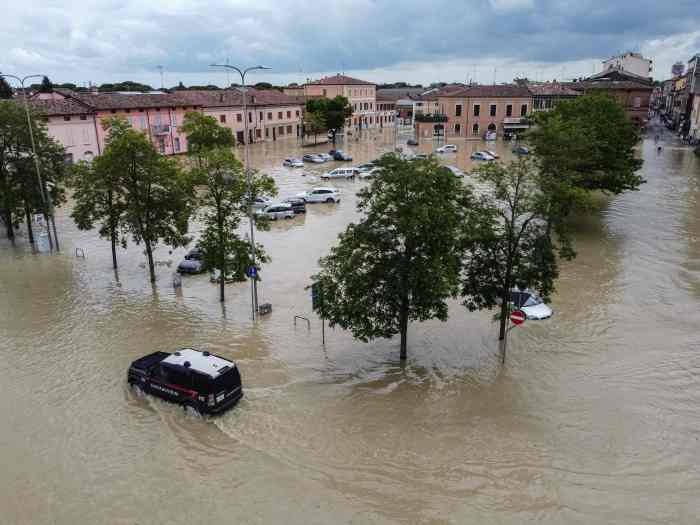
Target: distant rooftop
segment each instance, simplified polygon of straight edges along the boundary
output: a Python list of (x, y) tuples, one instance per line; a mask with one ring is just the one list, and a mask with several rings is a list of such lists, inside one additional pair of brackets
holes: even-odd
[(333, 76), (323, 78), (315, 81), (309, 82), (305, 85), (370, 85), (376, 85), (373, 83), (361, 80), (343, 75), (338, 74)]

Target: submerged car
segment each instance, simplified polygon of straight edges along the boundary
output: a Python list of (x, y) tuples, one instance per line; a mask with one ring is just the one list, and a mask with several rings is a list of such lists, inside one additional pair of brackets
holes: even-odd
[(359, 174), (358, 168), (351, 167), (349, 168), (337, 168), (331, 171), (321, 175), (321, 179), (332, 179), (336, 178), (353, 179)]
[(518, 146), (514, 148), (513, 148), (512, 152), (518, 155), (529, 155), (530, 151), (528, 147), (522, 146)]
[(336, 203), (340, 202), (341, 198), (340, 190), (330, 187), (319, 187), (297, 194), (296, 196), (302, 199), (307, 203), (318, 203), (322, 202), (329, 203)]
[(324, 163), (325, 159), (318, 155), (314, 154), (304, 154), (302, 158), (303, 163), (304, 162), (319, 163)]
[(412, 146), (418, 146), (419, 144), (419, 142), (417, 140), (413, 139), (408, 139), (407, 141), (407, 145)]
[(252, 206), (253, 209), (260, 209), (264, 208), (268, 206), (273, 202), (270, 198), (262, 196), (259, 196), (254, 199)]
[(495, 159), (499, 159), (500, 157), (495, 151), (491, 150), (485, 150), (486, 154), (487, 153)]
[(290, 167), (304, 167), (304, 164), (302, 160), (294, 158), (288, 158), (283, 161), (283, 166)]
[(447, 165), (443, 167), (450, 171), (454, 176), (459, 177), (461, 178), (465, 176), (464, 172), (457, 167), (451, 165)]
[(550, 318), (553, 314), (553, 310), (535, 293), (527, 289), (521, 290), (517, 288), (512, 288), (510, 295), (510, 302), (515, 308), (523, 311), (526, 315), (528, 320), (540, 320)]
[(457, 152), (457, 146), (452, 144), (448, 144), (443, 146), (436, 149), (437, 154), (438, 153), (452, 153)]
[(128, 369), (127, 380), (130, 386), (203, 414), (216, 414), (232, 408), (243, 396), (241, 377), (238, 368), (234, 362), (209, 353), (210, 352), (186, 348), (173, 353), (155, 352), (133, 361)]
[(333, 156), (327, 153), (321, 153), (317, 155), (325, 161), (329, 161), (333, 160)]
[(368, 179), (373, 178), (381, 173), (382, 169), (382, 168), (378, 167), (374, 167), (368, 171), (361, 172), (358, 176), (362, 179)]
[(263, 209), (256, 211), (256, 217), (264, 217), (271, 220), (286, 219), (294, 218), (295, 214), (291, 204), (287, 203), (275, 203)]
[(296, 215), (297, 214), (306, 213), (306, 205), (304, 199), (297, 197), (291, 197), (284, 200), (283, 202), (289, 204)]
[(471, 159), (475, 160), (490, 161), (495, 160), (493, 156), (484, 151), (478, 151), (471, 154)]
[(181, 274), (198, 274), (204, 272), (203, 257), (203, 251), (197, 247), (190, 250), (185, 256), (183, 260), (178, 265), (177, 272)]
[(371, 171), (375, 166), (373, 162), (367, 162), (369, 163), (360, 164), (357, 168), (357, 169), (360, 173), (367, 172)]
[(332, 150), (328, 153), (333, 157), (334, 160), (339, 161), (353, 161), (352, 156), (348, 155), (344, 152), (341, 150)]

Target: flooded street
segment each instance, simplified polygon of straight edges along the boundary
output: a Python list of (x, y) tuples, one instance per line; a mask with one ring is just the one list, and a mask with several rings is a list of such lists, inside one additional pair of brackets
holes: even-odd
[[(639, 191), (603, 200), (596, 216), (575, 222), (577, 259), (562, 266), (550, 321), (530, 322), (510, 333), (507, 365), (501, 369), (493, 312), (469, 313), (455, 302), (448, 322), (415, 323), (409, 327), (409, 360), (400, 365), (398, 340), (362, 344), (341, 330), (327, 330), (323, 348), (319, 320), (310, 312), (309, 277), (347, 223), (357, 218), (354, 193), (366, 182), (333, 181), (344, 193), (340, 205), (309, 205), (307, 215), (279, 222), (257, 236), (273, 259), (262, 271), (260, 301), (273, 303), (272, 314), (251, 323), (249, 283), (229, 284), (224, 308), (218, 301), (218, 288), (204, 275), (183, 278), (183, 290), (175, 292), (170, 277), (186, 250), (156, 249), (158, 284), (152, 289), (140, 247), (120, 251), (118, 280), (111, 269), (110, 247), (93, 232), (79, 232), (63, 209), (56, 218), (63, 252), (55, 256), (31, 254), (21, 236), (16, 247), (0, 239), (0, 487), (0, 524), (119, 523), (371, 524), (698, 523), (700, 501), (700, 159), (665, 135), (663, 152), (648, 138), (640, 147), (647, 182)], [(138, 396), (126, 386), (126, 370), (132, 360), (156, 350), (170, 351), (190, 345), (237, 361), (243, 377), (245, 397), (235, 409), (218, 418), (200, 418), (152, 397)], [(330, 150), (330, 145), (300, 149), (293, 140), (252, 146), (252, 165), (275, 176), (282, 198), (320, 184), (314, 177), (339, 163), (293, 169), (280, 166), (285, 157)], [(393, 147), (391, 130), (382, 135), (340, 145), (358, 165)], [(458, 152), (442, 159), (467, 171), (472, 167), (467, 152), (488, 147), (482, 143), (461, 141)], [(294, 314), (310, 318), (311, 329), (293, 323)], [(498, 153), (509, 159), (510, 147), (498, 141)], [(74, 257), (75, 247), (85, 250), (86, 259)], [(423, 143), (419, 149), (429, 153), (435, 144)]]

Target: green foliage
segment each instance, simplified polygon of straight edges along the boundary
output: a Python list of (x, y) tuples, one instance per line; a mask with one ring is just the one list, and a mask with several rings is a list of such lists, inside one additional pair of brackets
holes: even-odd
[[(188, 113), (183, 128), (188, 137), (189, 153), (194, 162), (190, 174), (191, 179), (203, 187), (198, 199), (204, 230), (197, 244), (204, 252), (203, 262), (206, 270), (220, 270), (220, 301), (225, 299), (225, 282), (230, 279), (241, 281), (246, 279), (245, 270), (253, 264), (250, 243), (239, 237), (239, 227), (244, 214), (252, 203), (249, 197), (248, 186), (243, 166), (236, 158), (231, 148), (233, 138), (230, 129), (221, 127), (214, 118), (195, 113)], [(252, 171), (251, 176), (252, 199), (259, 195), (275, 195), (276, 190), (273, 178)], [(256, 244), (257, 263), (269, 262), (262, 246)]]
[(314, 143), (316, 143), (318, 134), (326, 130), (327, 128), (323, 113), (316, 111), (312, 111), (310, 112), (307, 110), (304, 115), (304, 131), (305, 135), (314, 135)]
[(11, 87), (4, 77), (0, 77), (0, 99), (13, 99), (13, 91)]
[(339, 242), (329, 255), (320, 260), (320, 272), (312, 277), (313, 283), (320, 283), (324, 293), (323, 307), (316, 308), (320, 316), (350, 331), (362, 341), (401, 335), (401, 358), (405, 360), (408, 321), (433, 319), (446, 320), (448, 313), (446, 299), (456, 296), (459, 290), (460, 250), (460, 228), (464, 221), (464, 210), (469, 209), (472, 195), (450, 171), (441, 168), (433, 158), (423, 161), (409, 162), (389, 153), (376, 163), (382, 170), (381, 175), (373, 180), (370, 186), (360, 191), (358, 209), (365, 217), (357, 224), (351, 223), (339, 237)]
[(332, 99), (322, 98), (317, 98), (311, 99), (306, 102), (306, 114), (309, 118), (309, 124), (304, 123), (311, 126), (310, 134), (316, 134), (326, 129), (330, 130), (333, 135), (333, 140), (335, 143), (335, 136), (336, 132), (344, 127), (346, 119), (352, 116), (352, 109), (347, 98), (339, 95)]
[(464, 238), (465, 259), (462, 274), (462, 293), (465, 306), (471, 311), (492, 308), (501, 302), (500, 329), (500, 339), (504, 338), (507, 319), (509, 292), (515, 286), (534, 289), (546, 299), (553, 291), (558, 272), (555, 246), (549, 233), (546, 218), (546, 197), (540, 190), (539, 174), (531, 161), (524, 158), (506, 165), (499, 163), (490, 163), (480, 168), (478, 177), (493, 188), (493, 194), (483, 195), (465, 223)]
[(53, 85), (47, 76), (43, 76), (41, 84), (38, 91), (41, 93), (52, 93), (53, 91)]
[(205, 115), (200, 112), (192, 112), (186, 113), (181, 131), (187, 135), (188, 141), (188, 152), (196, 158), (205, 151), (217, 148), (232, 148), (235, 144), (235, 139), (231, 129), (219, 125), (218, 121), (214, 117)]
[(131, 128), (125, 120), (116, 118), (106, 122), (104, 126), (109, 132), (110, 138), (103, 154), (106, 171), (117, 173), (123, 189), (125, 206), (122, 224), (124, 232), (130, 235), (135, 244), (144, 244), (148, 261), (151, 281), (155, 282), (155, 270), (153, 258), (153, 250), (159, 242), (175, 247), (187, 244), (188, 221), (195, 203), (194, 190), (191, 179), (183, 174), (176, 161), (159, 155), (146, 135)]
[(560, 102), (553, 111), (536, 113), (535, 125), (527, 135), (527, 139), (533, 148), (542, 177), (542, 188), (549, 196), (549, 219), (553, 224), (560, 223), (573, 208), (590, 208), (592, 204), (591, 192), (596, 191), (617, 194), (625, 191), (638, 189), (644, 181), (637, 172), (643, 163), (635, 154), (634, 147), (639, 139), (638, 128), (627, 116), (621, 105), (610, 96), (597, 94), (578, 97), (573, 100)]
[[(23, 106), (13, 100), (0, 100), (0, 217), (5, 225), (8, 237), (14, 238), (14, 228), (18, 226), (26, 216), (34, 212), (49, 213), (45, 207), (38, 181), (25, 110)], [(55, 206), (59, 206), (66, 200), (63, 185), (66, 173), (64, 161), (64, 149), (47, 135), (46, 129), (40, 116), (30, 110), (31, 123), (36, 145), (36, 151), (43, 180), (54, 184), (50, 192)]]
[(123, 81), (125, 82), (113, 83), (106, 83), (99, 86), (98, 91), (101, 92), (127, 91), (142, 92), (146, 92), (153, 91), (153, 88), (149, 85), (131, 81)]

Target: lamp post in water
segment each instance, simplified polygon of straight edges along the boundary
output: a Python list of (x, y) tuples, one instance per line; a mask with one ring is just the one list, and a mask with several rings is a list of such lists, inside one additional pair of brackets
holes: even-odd
[(254, 233), (254, 222), (252, 204), (252, 177), (250, 169), (249, 154), (249, 145), (250, 139), (248, 129), (247, 97), (246, 92), (245, 78), (248, 72), (256, 70), (268, 70), (272, 68), (259, 65), (247, 68), (242, 70), (235, 66), (227, 64), (211, 64), (211, 67), (219, 67), (237, 71), (241, 78), (241, 82), (243, 94), (244, 130), (244, 165), (246, 174), (247, 190), (249, 199), (248, 206), (248, 213), (250, 228), (250, 238), (252, 267), (255, 268), (251, 281), (251, 301), (253, 319), (256, 319), (258, 304), (257, 287), (256, 251)]
[(0, 73), (0, 78), (12, 78), (19, 82), (22, 89), (23, 97), (23, 103), (26, 115), (31, 144), (33, 156), (42, 203), (47, 214), (51, 225), (53, 228), (53, 240), (52, 242), (51, 230), (48, 224), (47, 227), (49, 246), (52, 251), (55, 242), (56, 250), (59, 251), (59, 245), (53, 213), (53, 207), (50, 198), (47, 198), (48, 193), (45, 187), (41, 174), (39, 160), (37, 155), (35, 141), (27, 99), (25, 81), (32, 78), (43, 78), (43, 75), (36, 74), (26, 76), (22, 78), (9, 74)]

